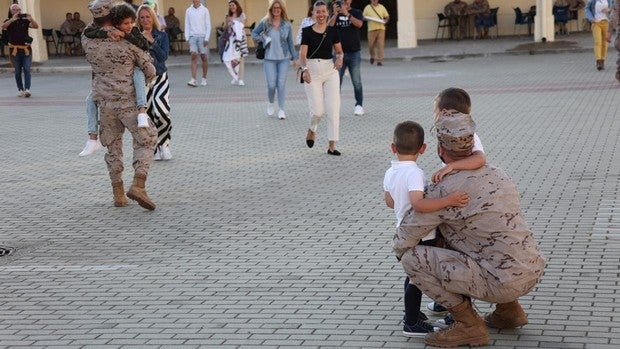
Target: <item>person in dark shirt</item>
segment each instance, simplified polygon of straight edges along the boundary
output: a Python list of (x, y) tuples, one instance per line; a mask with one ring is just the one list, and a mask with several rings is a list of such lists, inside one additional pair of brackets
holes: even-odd
[(11, 62), (15, 69), (15, 78), (18, 90), (17, 97), (30, 97), (31, 77), (30, 69), (32, 61), (32, 51), (30, 47), (32, 39), (28, 34), (28, 29), (31, 28), (35, 29), (39, 27), (38, 23), (34, 20), (30, 14), (22, 14), (20, 4), (11, 4), (10, 9), (12, 16), (2, 24), (1, 29), (7, 30), (8, 34), (9, 54)]
[(355, 99), (354, 115), (360, 116), (364, 114), (363, 103), (363, 90), (361, 78), (361, 50), (360, 29), (363, 24), (363, 15), (361, 11), (351, 7), (351, 0), (344, 0), (340, 2), (336, 1), (332, 4), (333, 8), (333, 14), (329, 21), (329, 25), (334, 27), (338, 30), (344, 55), (342, 68), (339, 69), (340, 85), (342, 85), (343, 77), (348, 67), (353, 86)]

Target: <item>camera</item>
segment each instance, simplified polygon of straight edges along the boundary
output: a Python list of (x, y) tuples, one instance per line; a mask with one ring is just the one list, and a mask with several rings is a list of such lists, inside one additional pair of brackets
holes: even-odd
[(18, 14), (18, 18), (27, 18), (28, 15), (23, 13), (19, 13), (21, 14)]
[(343, 7), (342, 6), (342, 0), (337, 0), (333, 3), (339, 8)]

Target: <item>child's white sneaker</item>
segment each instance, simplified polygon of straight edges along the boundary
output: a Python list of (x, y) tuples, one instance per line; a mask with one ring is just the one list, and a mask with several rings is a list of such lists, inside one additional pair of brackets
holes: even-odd
[(90, 155), (101, 149), (103, 147), (99, 139), (95, 140), (89, 139), (86, 143), (85, 147), (79, 155), (81, 157)]
[(245, 84), (243, 80), (238, 80), (238, 85), (241, 86), (245, 86)]
[(148, 115), (144, 113), (139, 113), (137, 119), (139, 129), (140, 128), (146, 128), (150, 126), (148, 121), (149, 119)]

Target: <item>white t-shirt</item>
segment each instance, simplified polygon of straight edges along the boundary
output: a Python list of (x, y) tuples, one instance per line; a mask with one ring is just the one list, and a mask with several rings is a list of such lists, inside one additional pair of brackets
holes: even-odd
[[(383, 185), (385, 191), (389, 192), (394, 202), (394, 210), (397, 221), (396, 226), (399, 227), (402, 221), (404, 216), (412, 207), (409, 194), (410, 191), (419, 191), (424, 192), (425, 184), (424, 172), (420, 169), (414, 161), (403, 161), (393, 160), (392, 165), (385, 173)], [(435, 238), (435, 233), (434, 231), (421, 240), (429, 240)]]
[(594, 17), (594, 22), (599, 22), (603, 20), (608, 20), (608, 18), (607, 14), (602, 11), (608, 8), (608, 1), (606, 0), (596, 0), (595, 6)]
[(478, 133), (474, 133), (474, 144), (472, 150), (472, 152), (478, 151), (484, 152), (483, 146), (480, 139), (477, 134)]

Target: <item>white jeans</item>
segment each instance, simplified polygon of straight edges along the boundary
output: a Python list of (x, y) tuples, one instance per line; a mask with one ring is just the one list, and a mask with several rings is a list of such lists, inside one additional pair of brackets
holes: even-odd
[(310, 110), (311, 124), (310, 128), (313, 132), (317, 131), (318, 125), (325, 112), (327, 115), (327, 135), (329, 141), (339, 141), (340, 84), (338, 71), (334, 67), (334, 62), (330, 59), (311, 59), (307, 61), (307, 67), (312, 81), (310, 84), (304, 83), (304, 87), (307, 97)]

